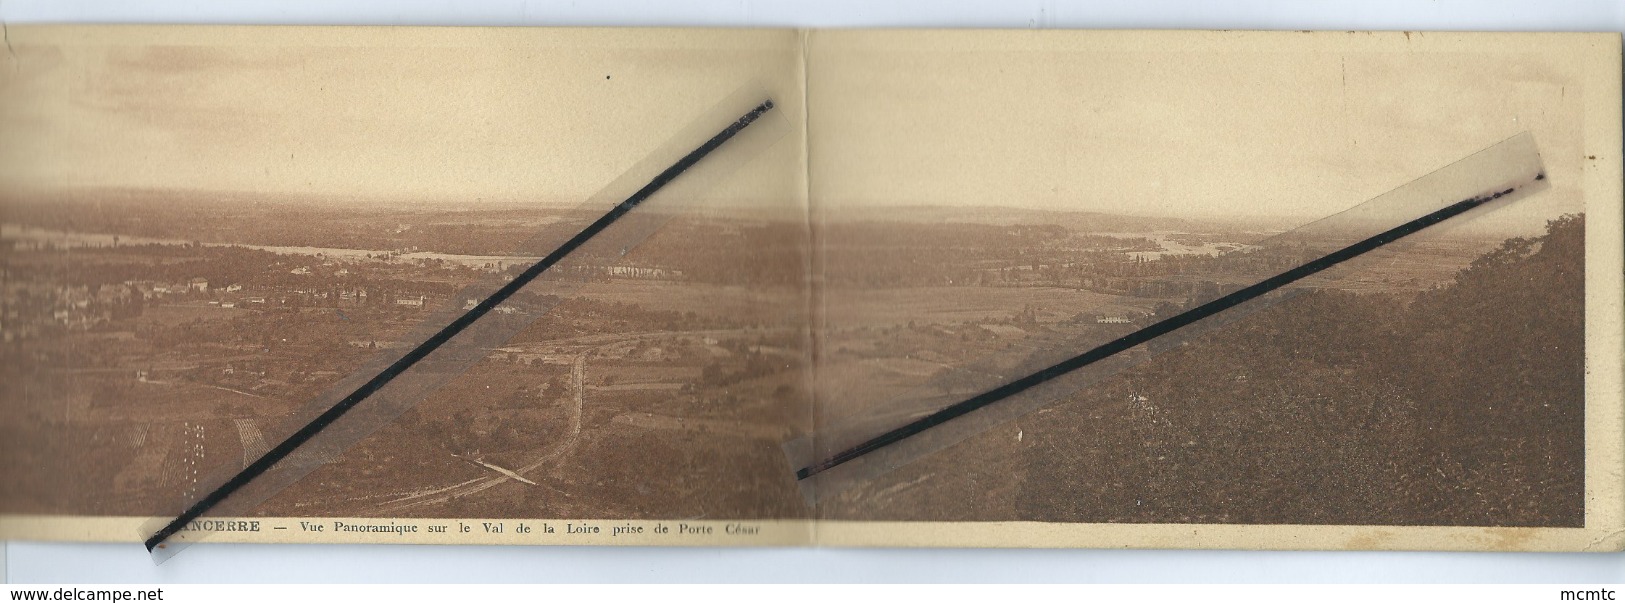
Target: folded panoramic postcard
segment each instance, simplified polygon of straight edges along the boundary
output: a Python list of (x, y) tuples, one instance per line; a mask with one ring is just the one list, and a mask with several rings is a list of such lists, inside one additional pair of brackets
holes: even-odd
[(10, 25), (0, 92), (0, 538), (137, 542), (161, 556), (198, 541), (252, 542), (1237, 548), (1617, 551), (1625, 547), (1625, 359), (1620, 36), (1613, 33), (926, 31)]

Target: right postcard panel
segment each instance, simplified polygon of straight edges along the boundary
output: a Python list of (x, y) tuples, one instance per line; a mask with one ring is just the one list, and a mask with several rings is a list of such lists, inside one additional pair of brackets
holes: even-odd
[(813, 233), (816, 435), (788, 446), (805, 497), (815, 502), (819, 542), (843, 545), (907, 545), (1536, 550), (1619, 550), (1622, 545), (1620, 41), (1617, 34), (815, 31), (808, 38), (809, 176)]

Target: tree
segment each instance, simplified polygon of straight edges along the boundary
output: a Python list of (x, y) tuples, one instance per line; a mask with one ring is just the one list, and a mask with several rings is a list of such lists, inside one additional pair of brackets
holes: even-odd
[(1029, 436), (1054, 445), (1028, 448), (1024, 486), (1017, 503), (1022, 518), (1078, 521), (1547, 526), (1579, 526), (1584, 522), (1584, 218), (1568, 215), (1551, 222), (1542, 236), (1511, 238), (1475, 260), (1450, 283), (1407, 300), (1391, 295), (1319, 290), (1296, 295), (1155, 357), (1023, 424)]

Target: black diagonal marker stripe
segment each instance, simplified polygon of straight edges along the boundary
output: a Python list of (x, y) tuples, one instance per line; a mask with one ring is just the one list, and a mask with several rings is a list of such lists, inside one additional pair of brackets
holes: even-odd
[(1514, 192), (1517, 187), (1460, 201), (1252, 285), (1153, 324), (1088, 351), (986, 392), (949, 406), (899, 427), (796, 471), (797, 481), (802, 480), (910, 437), (1083, 367), (1105, 359), (1344, 262)]
[(271, 468), (367, 398), (512, 296), (551, 267), (632, 210), (761, 117), (775, 105), (767, 99), (659, 174), (632, 195), (471, 309), (456, 319), (266, 453), (223, 484), (196, 502), (144, 542), (149, 552), (190, 523)]

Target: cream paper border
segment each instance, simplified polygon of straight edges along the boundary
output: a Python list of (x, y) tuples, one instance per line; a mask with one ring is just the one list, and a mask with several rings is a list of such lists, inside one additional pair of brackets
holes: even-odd
[(1599, 47), (1585, 67), (1593, 87), (1586, 91), (1584, 125), (1587, 162), (1584, 169), (1584, 189), (1587, 201), (1586, 266), (1586, 440), (1586, 529), (1594, 537), (1582, 550), (1625, 550), (1625, 189), (1625, 159), (1622, 155), (1621, 40), (1617, 34), (1601, 34), (1588, 38)]
[[(1080, 524), (1035, 522), (891, 522), (787, 520), (700, 521), (527, 519), (249, 518), (209, 518), (211, 522), (258, 523), (257, 531), (182, 532), (171, 539), (181, 543), (287, 543), (639, 546), (793, 546), (1047, 548), (1353, 550), (1380, 550), (1609, 552), (1621, 550), (1621, 532), (1589, 528), (1512, 528), (1183, 524)], [(140, 543), (140, 528), (158, 518), (0, 515), (0, 530), (8, 539)], [(404, 533), (339, 531), (336, 524), (355, 526), (401, 526), (412, 530)], [(323, 525), (322, 532), (307, 531), (300, 522)], [(615, 533), (617, 527), (641, 528), (637, 534)], [(502, 532), (487, 532), (486, 523), (502, 525)], [(815, 528), (820, 541), (809, 542), (806, 535)], [(429, 533), (430, 526), (446, 526), (446, 533)], [(597, 527), (598, 531), (569, 532), (569, 528)]]
[[(1586, 528), (1545, 528), (1163, 524), (1079, 524), (1028, 522), (873, 522), (790, 520), (744, 521), (692, 521), (381, 519), (320, 518), (320, 523), (417, 526), (417, 534), (297, 531), (298, 518), (259, 518), (263, 526), (285, 525), (289, 530), (211, 533), (208, 542), (656, 545), (794, 545), (1286, 549), (1347, 549), (1616, 551), (1625, 547), (1625, 380), (1625, 326), (1622, 319), (1625, 297), (1625, 217), (1621, 170), (1620, 38), (1609, 34), (1404, 34), (1410, 52), (1524, 52), (1573, 58), (1584, 71), (1586, 153), (1597, 158), (1585, 163), (1583, 188), (1587, 204)], [(808, 45), (847, 35), (851, 43), (881, 43), (888, 47), (924, 42), (967, 50), (993, 47), (1034, 50), (1176, 49), (1185, 51), (1374, 52), (1395, 51), (1401, 33), (1121, 32), (959, 32), (812, 32)], [(11, 539), (138, 542), (138, 528), (153, 518), (0, 515), (0, 536)], [(514, 33), (479, 29), (467, 37), (441, 28), (285, 28), (291, 40), (307, 40), (314, 30), (355, 43), (397, 45), (409, 40), (425, 45), (495, 40)], [(74, 28), (62, 32), (75, 36), (110, 36), (98, 42), (141, 39), (166, 32), (164, 27)], [(553, 40), (561, 42), (579, 35), (582, 42), (633, 41), (647, 35), (673, 35), (667, 30), (579, 30)], [(229, 40), (232, 28), (191, 27), (186, 31), (202, 40)], [(655, 526), (710, 526), (711, 534), (654, 535)], [(587, 523), (603, 528), (599, 534), (562, 534), (566, 523)], [(459, 521), (480, 531), (428, 534), (429, 525), (456, 525)], [(623, 525), (644, 527), (642, 535), (610, 535), (610, 528)], [(727, 535), (729, 524), (756, 526), (755, 535)], [(487, 522), (504, 522), (504, 534), (487, 533), (478, 525)], [(533, 528), (527, 535), (515, 532), (521, 522)], [(554, 534), (539, 531), (542, 523), (554, 526)]]
[[(421, 518), (406, 519), (322, 517), (318, 518), (224, 518), (211, 516), (200, 521), (256, 527), (253, 531), (237, 530), (180, 531), (168, 541), (183, 544), (204, 542), (239, 543), (478, 544), (680, 546), (783, 546), (808, 544), (809, 520), (633, 520)], [(140, 530), (169, 517), (90, 517), (55, 515), (4, 515), (0, 517), (0, 532), (6, 539), (141, 543), (145, 537)], [(381, 529), (358, 531), (340, 527), (377, 527)], [(445, 527), (446, 532), (430, 533), (431, 526)], [(617, 533), (616, 528), (632, 528), (638, 531)], [(320, 532), (301, 524), (320, 525)]]

